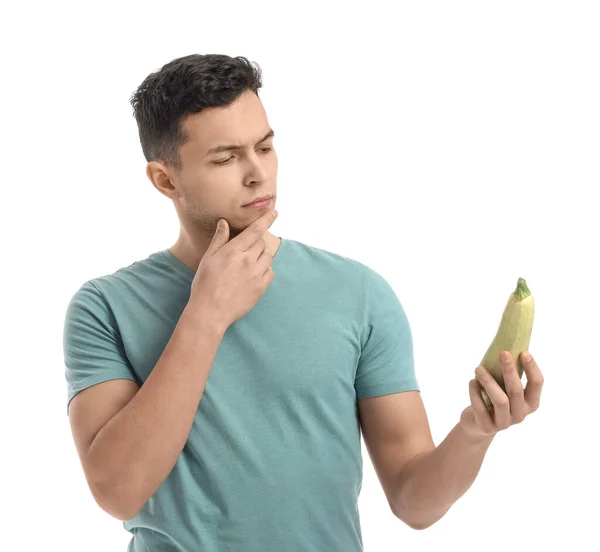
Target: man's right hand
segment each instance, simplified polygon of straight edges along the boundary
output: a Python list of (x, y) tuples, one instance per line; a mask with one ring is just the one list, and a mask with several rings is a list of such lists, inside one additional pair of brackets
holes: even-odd
[(197, 271), (191, 285), (191, 295), (188, 303), (197, 302), (211, 309), (224, 325), (224, 329), (247, 314), (259, 300), (276, 276), (271, 267), (274, 256), (264, 240), (264, 235), (277, 217), (277, 210), (271, 209), (264, 214), (229, 242), (229, 226), (225, 219), (219, 219), (219, 225), (207, 250), (201, 260)]

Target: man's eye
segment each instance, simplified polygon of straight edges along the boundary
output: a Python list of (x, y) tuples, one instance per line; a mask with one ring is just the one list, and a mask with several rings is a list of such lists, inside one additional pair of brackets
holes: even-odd
[[(224, 165), (228, 164), (231, 159), (233, 159), (233, 156), (229, 158), (221, 161), (218, 161), (214, 162), (215, 164), (220, 165)], [(262, 151), (266, 153), (272, 150), (272, 147), (267, 147), (265, 148), (261, 148), (261, 152)]]
[(223, 161), (219, 161), (215, 162), (214, 163), (218, 165), (223, 165), (228, 163), (232, 158), (232, 157), (229, 158)]

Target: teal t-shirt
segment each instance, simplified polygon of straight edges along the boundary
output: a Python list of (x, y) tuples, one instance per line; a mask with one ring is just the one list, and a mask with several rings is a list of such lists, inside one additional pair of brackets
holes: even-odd
[[(362, 481), (361, 437), (357, 399), (419, 389), (414, 369), (412, 337), (407, 317), (393, 289), (381, 275), (360, 262), (289, 239), (283, 239), (272, 263), (276, 277), (250, 312), (227, 328), (215, 358), (188, 439), (171, 473), (135, 517), (122, 523), (132, 536), (127, 552), (357, 552), (363, 550), (358, 504)], [(142, 385), (160, 357), (189, 298), (194, 273), (166, 249), (108, 275), (86, 281), (75, 293), (67, 308), (64, 330), (64, 352), (69, 403), (82, 389), (108, 380), (126, 378)]]

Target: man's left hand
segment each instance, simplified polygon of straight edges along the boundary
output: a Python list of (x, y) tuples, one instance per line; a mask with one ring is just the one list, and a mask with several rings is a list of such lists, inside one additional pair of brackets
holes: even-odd
[[(482, 366), (477, 367), (476, 372), (477, 379), (469, 381), (469, 389), (471, 404), (461, 413), (460, 424), (466, 432), (475, 437), (493, 436), (498, 432), (521, 422), (530, 414), (538, 409), (544, 379), (541, 371), (533, 357), (526, 358), (528, 351), (523, 351), (520, 355), (520, 360), (527, 378), (527, 383), (524, 389), (517, 371), (513, 355), (508, 351), (504, 351), (508, 356), (507, 362), (502, 362), (503, 376), (506, 393), (500, 386), (486, 368)], [(484, 388), (494, 406), (488, 408), (483, 399), (478, 380)]]

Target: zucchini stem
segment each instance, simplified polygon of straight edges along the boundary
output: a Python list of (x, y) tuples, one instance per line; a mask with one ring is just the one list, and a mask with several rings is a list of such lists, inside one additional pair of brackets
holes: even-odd
[(522, 278), (518, 278), (518, 283), (514, 294), (519, 301), (521, 301), (531, 295), (531, 293), (526, 283), (525, 279)]

